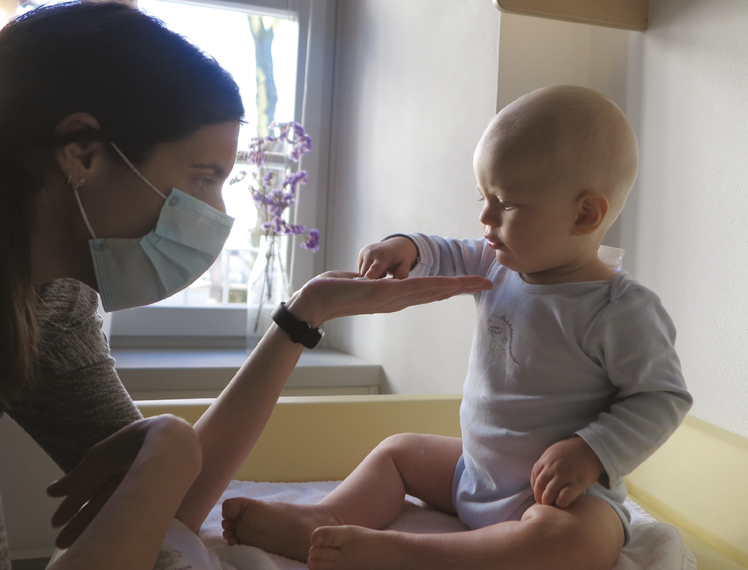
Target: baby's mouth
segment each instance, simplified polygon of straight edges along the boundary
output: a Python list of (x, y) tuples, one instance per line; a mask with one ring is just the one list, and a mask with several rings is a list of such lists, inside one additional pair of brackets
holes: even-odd
[(500, 249), (503, 245), (503, 244), (500, 240), (493, 238), (488, 235), (484, 235), (484, 236), (488, 243), (491, 248), (496, 249)]

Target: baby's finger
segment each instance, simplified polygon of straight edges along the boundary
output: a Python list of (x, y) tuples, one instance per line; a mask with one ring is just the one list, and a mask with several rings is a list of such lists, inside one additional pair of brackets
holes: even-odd
[(564, 509), (570, 506), (571, 504), (581, 493), (577, 486), (572, 484), (567, 484), (564, 488), (560, 490), (556, 499), (555, 503), (557, 507)]
[(542, 471), (536, 476), (534, 484), (533, 483), (532, 487), (535, 500), (538, 504), (543, 504), (543, 497), (547, 486), (551, 479), (551, 478), (546, 471)]
[(531, 488), (535, 489), (536, 482), (538, 475), (543, 471), (544, 465), (542, 462), (542, 456), (534, 465), (531, 472), (530, 480), (531, 484)]
[(541, 499), (541, 504), (548, 505), (555, 505), (559, 492), (563, 487), (564, 483), (557, 477), (553, 477), (548, 483), (545, 487)]
[(370, 279), (379, 279), (385, 277), (387, 273), (386, 263), (380, 259), (376, 259), (367, 269), (363, 267), (362, 271), (365, 271), (364, 276)]
[(359, 274), (363, 274), (367, 270), (371, 263), (369, 260), (369, 253), (368, 248), (364, 248), (358, 253), (357, 266), (357, 270)]
[(403, 262), (398, 265), (390, 268), (389, 269), (392, 274), (393, 278), (398, 279), (406, 279), (409, 275), (409, 269)]

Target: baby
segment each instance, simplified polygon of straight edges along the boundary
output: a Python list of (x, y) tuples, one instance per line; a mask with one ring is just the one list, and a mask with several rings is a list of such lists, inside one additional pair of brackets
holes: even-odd
[[(613, 271), (596, 255), (604, 235), (620, 213), (638, 172), (638, 152), (634, 133), (619, 107), (598, 93), (581, 87), (561, 86), (537, 90), (515, 101), (492, 120), (476, 147), (473, 163), (482, 210), (483, 240), (396, 235), (361, 250), (358, 272), (369, 278), (416, 275), (481, 275), (493, 281), (494, 289), (476, 294), (477, 319), (461, 411), (462, 439), (405, 433), (384, 440), (334, 492), (314, 506), (231, 499), (223, 504), (225, 537), (230, 544), (247, 544), (307, 562), (310, 569), (532, 569), (608, 570), (629, 538), (623, 477), (650, 455), (676, 430), (691, 405), (674, 348), (675, 329), (657, 296), (622, 271)], [(450, 534), (412, 534), (382, 530), (399, 514), (406, 492), (460, 519), (472, 530)]]

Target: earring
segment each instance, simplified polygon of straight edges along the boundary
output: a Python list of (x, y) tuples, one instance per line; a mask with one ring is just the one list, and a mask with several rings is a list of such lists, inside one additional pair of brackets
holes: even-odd
[(67, 184), (72, 187), (74, 192), (78, 190), (85, 182), (85, 178), (77, 177), (75, 184), (70, 183), (72, 182), (73, 176), (72, 174), (68, 176)]

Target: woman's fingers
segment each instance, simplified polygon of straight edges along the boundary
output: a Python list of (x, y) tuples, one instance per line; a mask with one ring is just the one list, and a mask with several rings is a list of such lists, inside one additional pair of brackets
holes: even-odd
[(489, 280), (474, 276), (453, 278), (439, 277), (421, 277), (399, 280), (390, 280), (379, 285), (379, 289), (375, 290), (378, 294), (379, 308), (382, 312), (394, 311), (409, 306), (445, 299), (459, 294), (474, 293), (492, 288), (492, 284)]
[(314, 326), (335, 318), (363, 314), (395, 312), (407, 307), (442, 300), (460, 294), (472, 294), (489, 289), (494, 285), (490, 280), (476, 276), (446, 277), (419, 277), (403, 279), (369, 279), (356, 273), (339, 271), (330, 271), (311, 280), (288, 301), (289, 308), (294, 315)]
[(70, 547), (80, 534), (85, 530), (114, 492), (122, 480), (124, 476), (118, 476), (112, 478), (99, 488), (92, 498), (87, 502), (67, 520), (65, 526), (58, 535), (56, 541), (56, 546), (62, 549)]

